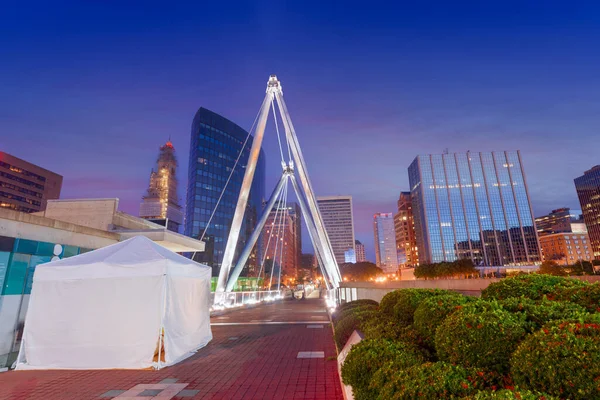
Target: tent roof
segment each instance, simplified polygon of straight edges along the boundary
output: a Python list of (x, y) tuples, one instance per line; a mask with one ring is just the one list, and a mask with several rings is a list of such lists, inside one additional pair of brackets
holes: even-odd
[(39, 265), (34, 276), (35, 280), (44, 279), (42, 280), (89, 278), (97, 278), (124, 275), (154, 275), (166, 273), (166, 268), (179, 270), (178, 274), (187, 275), (208, 275), (210, 278), (211, 268), (196, 262), (171, 251), (155, 243), (151, 240), (143, 236), (136, 236), (131, 239), (79, 255)]

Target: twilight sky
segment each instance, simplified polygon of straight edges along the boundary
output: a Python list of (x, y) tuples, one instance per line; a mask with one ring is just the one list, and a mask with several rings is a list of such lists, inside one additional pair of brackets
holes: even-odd
[[(119, 197), (122, 210), (136, 215), (160, 146), (170, 135), (180, 157), (180, 196), (184, 199), (191, 120), (200, 105), (223, 115), (248, 130), (262, 101), (268, 76), (274, 72), (283, 83), (284, 94), (318, 195), (351, 194), (354, 199), (355, 235), (367, 246), (368, 258), (374, 259), (372, 217), (374, 212), (394, 212), (399, 191), (408, 190), (407, 167), (417, 154), (472, 151), (521, 150), (536, 217), (558, 207), (580, 208), (572, 180), (600, 161), (600, 6), (590, 2), (530, 2), (359, 2), (285, 1), (273, 2), (164, 2), (58, 1), (3, 4), (0, 14), (0, 149), (64, 175), (62, 198)], [(279, 174), (279, 157), (272, 128), (265, 137), (269, 191)]]

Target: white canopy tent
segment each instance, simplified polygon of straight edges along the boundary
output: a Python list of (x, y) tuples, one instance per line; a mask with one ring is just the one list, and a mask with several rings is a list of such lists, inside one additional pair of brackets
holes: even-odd
[(128, 240), (84, 254), (40, 265), (36, 268), (22, 342), (16, 369), (109, 369), (114, 368), (135, 369), (173, 365), (212, 340), (209, 314), (211, 269), (170, 251), (142, 236), (137, 236)]

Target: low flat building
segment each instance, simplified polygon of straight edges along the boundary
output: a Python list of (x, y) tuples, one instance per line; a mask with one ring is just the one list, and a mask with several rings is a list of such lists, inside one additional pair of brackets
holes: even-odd
[(169, 231), (165, 227), (137, 217), (118, 211), (118, 199), (93, 199), (89, 200), (49, 200), (45, 211), (33, 213), (18, 212), (0, 207), (0, 368), (10, 366), (15, 360), (20, 344), (24, 320), (27, 309), (36, 266), (56, 259), (70, 257), (123, 241), (137, 235), (144, 235), (166, 248), (176, 252), (201, 252), (205, 249), (203, 242)]
[(555, 234), (543, 235), (539, 237), (544, 262), (545, 261), (553, 261), (560, 265), (571, 265), (581, 261), (592, 261), (594, 258), (589, 238), (587, 233), (564, 232)]

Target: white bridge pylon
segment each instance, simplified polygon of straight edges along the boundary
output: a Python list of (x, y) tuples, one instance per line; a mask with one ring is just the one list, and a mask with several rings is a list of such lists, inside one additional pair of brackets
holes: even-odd
[[(289, 182), (294, 190), (315, 251), (327, 288), (337, 288), (341, 280), (339, 269), (328, 237), (326, 233), (315, 195), (309, 178), (304, 159), (291, 119), (284, 101), (281, 84), (275, 75), (271, 75), (267, 84), (266, 95), (260, 109), (252, 145), (231, 227), (220, 270), (215, 295), (215, 304), (222, 304), (225, 299), (224, 294), (232, 290), (248, 258), (262, 231), (271, 211)], [(273, 110), (275, 125), (277, 129), (277, 117), (275, 113), (275, 103), (283, 123), (289, 156), (289, 161), (285, 161), (280, 143), (283, 170), (281, 178), (272, 193), (254, 231), (234, 266), (233, 261), (252, 183), (270, 110)]]

